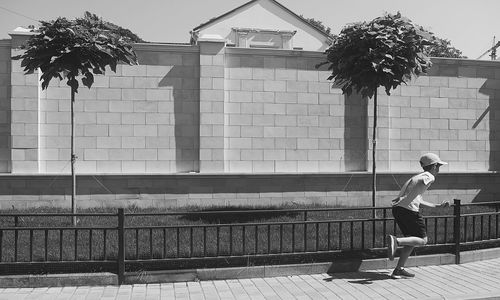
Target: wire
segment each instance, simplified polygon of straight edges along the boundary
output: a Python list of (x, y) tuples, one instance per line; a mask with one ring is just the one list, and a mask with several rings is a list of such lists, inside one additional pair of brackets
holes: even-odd
[(12, 10), (4, 7), (0, 6), (0, 9), (2, 9), (11, 13), (24, 17), (33, 21), (39, 22), (39, 20), (37, 20), (28, 16), (25, 15)]

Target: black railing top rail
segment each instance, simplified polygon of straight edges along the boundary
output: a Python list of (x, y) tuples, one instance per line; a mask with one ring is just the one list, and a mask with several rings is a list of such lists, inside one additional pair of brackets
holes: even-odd
[(489, 216), (500, 215), (500, 212), (483, 212), (479, 213), (479, 212), (477, 213), (471, 213), (465, 214), (461, 214), (462, 217), (477, 216)]
[(74, 213), (76, 214), (68, 213), (0, 213), (0, 217), (54, 217), (58, 216), (67, 217), (74, 217), (72, 216), (81, 217), (87, 216), (94, 217), (116, 217), (118, 213)]
[(117, 229), (116, 225), (115, 227), (111, 226), (100, 226), (96, 227), (90, 226), (74, 226), (76, 227), (71, 226), (67, 226), (63, 227), (59, 226), (44, 226), (40, 227), (30, 226), (13, 226), (9, 227), (0, 227), (0, 230), (15, 230), (19, 231), (20, 230), (24, 231), (29, 230), (62, 230), (115, 230)]
[(489, 202), (481, 202), (469, 203), (461, 204), (461, 206), (480, 206), (484, 205), (489, 206), (500, 206), (500, 201), (493, 201)]

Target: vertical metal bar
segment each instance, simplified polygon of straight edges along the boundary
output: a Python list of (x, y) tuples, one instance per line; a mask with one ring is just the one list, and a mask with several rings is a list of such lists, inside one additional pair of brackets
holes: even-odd
[(245, 255), (246, 245), (246, 226), (244, 225), (242, 225), (242, 254)]
[(464, 216), (464, 242), (467, 242), (468, 238), (468, 217), (466, 216)]
[(339, 224), (339, 249), (340, 251), (342, 248), (342, 222), (337, 223)]
[[(373, 215), (372, 232), (372, 245), (373, 249), (375, 247), (376, 235), (376, 210), (377, 209), (373, 208)], [(363, 247), (362, 247), (363, 249), (365, 248)]]
[(279, 248), (280, 249), (279, 252), (280, 254), (283, 253), (283, 224), (280, 224), (280, 233)]
[(319, 247), (319, 223), (315, 223), (315, 238), (316, 240), (315, 251), (318, 251)]
[(475, 241), (476, 237), (476, 218), (475, 214), (472, 218), (472, 241)]
[(484, 240), (484, 215), (481, 215), (480, 218), (480, 240)]
[(89, 232), (89, 260), (92, 260), (92, 229), (90, 229)]
[(107, 229), (104, 229), (103, 232), (103, 254), (104, 260), (107, 260)]
[(443, 243), (445, 243), (446, 244), (448, 240), (448, 227), (447, 229), (448, 225), (447, 226), (448, 222), (448, 218), (445, 217), (444, 220), (444, 239)]
[(206, 257), (207, 249), (207, 242), (206, 244), (207, 238), (207, 228), (205, 225), (203, 228), (203, 253), (204, 257)]
[(361, 249), (364, 249), (365, 243), (365, 221), (361, 221)]
[(59, 233), (59, 261), (62, 261), (63, 255), (63, 234), (64, 230), (62, 228)]
[[(15, 229), (14, 232), (14, 262), (17, 262), (18, 260), (18, 229)], [(18, 227), (18, 216), (15, 216), (14, 219), (14, 227)]]
[(387, 223), (387, 211), (384, 207), (383, 212), (383, 230), (382, 247), (385, 247), (386, 239), (385, 237), (387, 236), (387, 227), (386, 229)]
[(331, 222), (326, 223), (328, 224), (328, 228), (327, 231), (328, 229), (327, 240), (327, 250), (331, 250)]
[(497, 205), (495, 206), (496, 218), (495, 233), (495, 237), (497, 238), (499, 237), (498, 233), (499, 221), (499, 206)]
[(219, 256), (220, 250), (220, 229), (219, 225), (216, 225), (216, 256)]
[(30, 229), (29, 232), (29, 248), (30, 258), (30, 262), (34, 261), (33, 260), (33, 229)]
[(488, 240), (491, 239), (491, 230), (492, 232), (491, 227), (491, 215), (488, 215)]
[(74, 260), (77, 261), (78, 259), (78, 247), (77, 243), (78, 239), (78, 230), (76, 229), (74, 229)]
[(117, 263), (118, 283), (121, 284), (124, 282), (125, 264), (125, 220), (124, 209), (119, 207), (118, 212), (118, 229), (117, 227), (118, 235), (118, 254)]
[(231, 225), (229, 225), (229, 247), (230, 247), (229, 251), (229, 255), (233, 255), (233, 226)]
[(190, 256), (193, 257), (193, 251), (194, 253), (193, 246), (193, 229), (194, 231), (193, 227), (190, 227), (190, 251), (189, 249), (190, 253)]
[(437, 227), (439, 218), (435, 217), (437, 218), (434, 218), (434, 244), (438, 244), (437, 240), (438, 236), (437, 234), (438, 234), (437, 230), (438, 226)]
[(453, 236), (454, 234), (455, 252), (455, 262), (456, 264), (460, 264), (460, 235), (461, 207), (461, 201), (458, 199), (454, 199), (454, 231)]
[(305, 211), (304, 214), (304, 220), (303, 237), (303, 246), (304, 244), (303, 252), (306, 252), (307, 250), (307, 222), (306, 224), (307, 218), (307, 211)]
[(353, 231), (354, 225), (352, 220), (350, 223), (350, 249), (353, 250), (354, 248), (354, 235)]
[(292, 245), (292, 253), (296, 252), (295, 251), (295, 223), (293, 223), (292, 226), (292, 241), (291, 239)]
[(255, 237), (254, 235), (255, 240), (255, 244), (254, 245), (255, 247), (254, 251), (255, 249), (255, 254), (259, 253), (258, 252), (258, 225), (255, 225), (255, 233), (254, 231)]
[(135, 255), (136, 259), (139, 259), (139, 229), (135, 229), (135, 243), (136, 241), (135, 245), (136, 247), (135, 251)]
[(267, 253), (270, 254), (271, 246), (271, 239), (270, 228), (270, 224), (268, 224), (267, 227)]
[(181, 257), (180, 256), (180, 229), (178, 226), (176, 229), (176, 246), (177, 258)]
[(49, 230), (45, 229), (44, 236), (45, 237), (44, 242), (44, 260), (47, 261), (48, 261), (48, 231)]
[(166, 235), (167, 228), (163, 228), (163, 258), (166, 258), (167, 256), (167, 233)]
[(3, 231), (4, 230), (0, 229), (0, 262), (2, 262), (2, 254), (3, 250), (2, 252), (3, 246)]
[(152, 259), (153, 257), (153, 229), (151, 228), (149, 228), (149, 258)]

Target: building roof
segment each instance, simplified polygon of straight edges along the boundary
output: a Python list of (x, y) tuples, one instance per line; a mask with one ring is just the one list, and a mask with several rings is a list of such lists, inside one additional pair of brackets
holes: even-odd
[[(243, 8), (262, 0), (252, 0), (246, 3), (217, 17), (213, 18), (206, 22), (201, 24), (193, 29), (192, 32), (196, 32), (213, 23), (233, 13), (243, 9)], [(331, 37), (326, 32), (315, 26), (310, 23), (305, 19), (302, 16), (298, 15), (286, 7), (275, 0), (267, 0), (274, 4), (293, 16), (315, 30), (323, 35), (328, 38)]]

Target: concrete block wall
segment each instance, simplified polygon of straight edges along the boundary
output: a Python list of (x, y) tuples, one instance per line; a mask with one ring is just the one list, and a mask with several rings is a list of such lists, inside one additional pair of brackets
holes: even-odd
[[(371, 127), (373, 123), (373, 102), (358, 95), (345, 96), (327, 80), (329, 71), (314, 68), (324, 57), (319, 52), (229, 48), (221, 40), (200, 41), (198, 46), (155, 44), (137, 44), (140, 66), (119, 65), (116, 73), (108, 71), (105, 76), (97, 76), (92, 89), (81, 87), (76, 97), (76, 140), (79, 207), (135, 205), (145, 206), (224, 205), (275, 205), (298, 202), (338, 205), (370, 205), (371, 173)], [(451, 164), (442, 170), (446, 179), (427, 194), (431, 201), (451, 200), (455, 197), (470, 201), (498, 200), (496, 171), (500, 169), (499, 116), (500, 66), (498, 62), (448, 59), (435, 59), (430, 73), (396, 89), (388, 96), (379, 90), (377, 150), (378, 196), (381, 204), (388, 203), (410, 174), (419, 171), (418, 158), (423, 152), (435, 152)], [(48, 205), (65, 206), (71, 192), (68, 174), (70, 170), (70, 92), (65, 82), (53, 82), (45, 92), (39, 88), (38, 74), (24, 75), (19, 62), (8, 60), (27, 36), (16, 35), (8, 42), (0, 43), (0, 141), (0, 172), (9, 173), (0, 188), (0, 208)], [(187, 172), (203, 173), (178, 175)]]
[[(10, 65), (11, 76), (10, 97), (10, 144), (11, 166), (10, 172), (15, 173), (40, 173), (40, 102), (41, 88), (39, 84), (39, 73), (35, 71), (33, 74), (24, 74), (24, 68), (21, 68), (21, 60), (11, 60)], [(13, 36), (11, 42), (12, 49), (10, 55), (13, 56), (21, 54), (19, 48), (26, 40), (29, 35), (22, 34)]]
[(365, 170), (366, 138), (366, 102), (359, 97), (353, 96), (346, 100), (339, 88), (333, 88), (331, 82), (327, 81), (328, 71), (315, 69), (315, 65), (323, 61), (323, 54), (316, 52), (298, 52), (234, 48), (227, 48), (226, 53), (226, 68), (225, 135), (225, 172), (259, 173), (336, 172)]
[[(191, 47), (167, 47), (160, 45), (138, 45), (136, 49), (139, 62), (138, 66), (118, 65), (115, 73), (108, 69), (105, 75), (97, 76), (91, 90), (81, 85), (76, 96), (75, 111), (76, 127), (75, 142), (78, 159), (76, 167), (77, 173), (169, 173), (198, 171), (199, 133), (199, 62), (198, 49)], [(70, 90), (65, 81), (56, 81), (41, 93), (40, 108), (40, 173), (70, 173)]]
[[(377, 163), (383, 171), (396, 171), (418, 170), (418, 157), (424, 152), (435, 152), (451, 164), (442, 168), (443, 172), (452, 172), (469, 171), (474, 172), (499, 170), (498, 122), (500, 121), (498, 110), (500, 98), (500, 64), (497, 62), (433, 58), (433, 66), (428, 74), (415, 79), (407, 85), (402, 85), (388, 96), (379, 91), (379, 136)], [(373, 124), (373, 102), (369, 100), (369, 125)]]
[(11, 74), (10, 58), (11, 52), (11, 44), (10, 40), (0, 40), (0, 173), (11, 171), (10, 170), (11, 159), (10, 150), (10, 96)]

